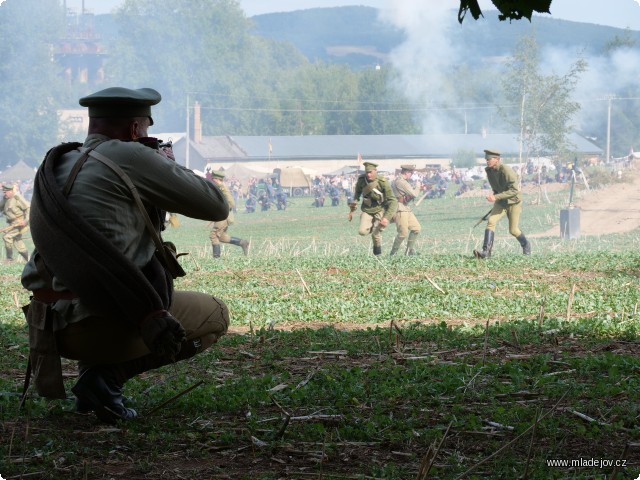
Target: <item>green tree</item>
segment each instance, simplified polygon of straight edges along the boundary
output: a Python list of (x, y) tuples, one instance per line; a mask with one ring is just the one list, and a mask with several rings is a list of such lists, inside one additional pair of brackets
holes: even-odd
[(462, 149), (458, 149), (452, 156), (452, 163), (455, 168), (470, 168), (474, 167), (478, 165), (477, 160), (477, 154), (472, 150)]
[(289, 44), (266, 40), (252, 34), (253, 23), (246, 19), (236, 0), (204, 0), (195, 4), (188, 0), (176, 0), (170, 3), (159, 0), (127, 0), (116, 16), (121, 32), (126, 32), (111, 49), (113, 53), (107, 66), (110, 83), (153, 87), (160, 91), (165, 99), (156, 110), (155, 119), (162, 130), (184, 130), (187, 96), (191, 106), (197, 100), (201, 107), (203, 135), (267, 135), (405, 133), (414, 129), (412, 116), (405, 112), (387, 111), (386, 105), (403, 101), (402, 96), (387, 87), (383, 82), (387, 75), (372, 76), (383, 72), (354, 71), (344, 65), (311, 63)]
[(57, 0), (6, 0), (0, 7), (0, 96), (3, 100), (0, 104), (0, 137), (3, 147), (3, 154), (0, 160), (0, 169), (22, 160), (33, 166), (38, 165), (46, 152), (57, 141), (58, 107), (69, 96), (52, 54), (59, 38), (64, 29), (64, 12)]
[(573, 130), (571, 120), (580, 108), (580, 104), (571, 98), (580, 74), (587, 69), (586, 60), (579, 59), (569, 67), (568, 72), (561, 76), (555, 74), (543, 75), (540, 71), (540, 63), (539, 52), (535, 37), (529, 36), (522, 39), (517, 45), (510, 66), (503, 78), (502, 85), (507, 103), (517, 107), (500, 109), (507, 122), (518, 129), (526, 156), (537, 156), (571, 150), (568, 134)]
[(637, 42), (632, 36), (631, 31), (627, 28), (622, 35), (616, 35), (610, 40), (605, 44), (604, 49), (605, 53), (610, 55), (619, 50), (627, 48), (631, 49), (637, 47)]

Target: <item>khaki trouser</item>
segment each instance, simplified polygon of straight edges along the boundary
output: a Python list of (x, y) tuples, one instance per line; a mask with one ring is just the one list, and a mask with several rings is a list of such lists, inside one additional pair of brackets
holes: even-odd
[(358, 232), (361, 237), (371, 233), (374, 246), (382, 246), (382, 236), (381, 234), (385, 227), (380, 224), (380, 220), (384, 217), (384, 211), (382, 210), (374, 214), (369, 214), (362, 211), (360, 218), (360, 223)]
[[(120, 363), (147, 355), (151, 352), (144, 343), (137, 327), (126, 322), (100, 317), (89, 317), (79, 322), (70, 324), (56, 334), (59, 353), (63, 357), (80, 361), (84, 364), (97, 364), (102, 365)], [(228, 309), (223, 302), (210, 295), (197, 292), (175, 291), (170, 312), (184, 327), (188, 340), (200, 339), (201, 344), (200, 351), (209, 347), (228, 331), (229, 319)]]
[(414, 233), (414, 236), (418, 234), (421, 230), (421, 226), (415, 215), (412, 211), (398, 211), (395, 215), (394, 220), (396, 224), (397, 234), (394, 243), (394, 247), (399, 247), (408, 236), (410, 232)]
[(519, 237), (522, 233), (519, 227), (519, 222), (522, 209), (522, 202), (505, 206), (500, 204), (499, 202), (495, 202), (487, 221), (486, 229), (493, 231), (494, 232), (498, 221), (506, 214), (509, 221), (509, 233), (515, 237)]
[(230, 243), (231, 239), (227, 232), (229, 224), (227, 220), (222, 220), (224, 221), (215, 222), (209, 236), (212, 245), (218, 245), (221, 243)]
[(6, 250), (10, 250), (14, 247), (20, 253), (26, 252), (28, 251), (24, 242), (22, 239), (22, 235), (30, 229), (26, 226), (16, 226), (3, 234), (3, 239)]

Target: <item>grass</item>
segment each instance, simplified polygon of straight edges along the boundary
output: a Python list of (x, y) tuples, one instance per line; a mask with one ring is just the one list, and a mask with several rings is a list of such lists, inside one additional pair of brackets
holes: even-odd
[[(482, 241), (482, 227), (471, 228), (489, 207), (478, 198), (426, 200), (417, 211), (423, 228), (417, 257), (372, 257), (368, 237), (357, 237), (355, 221), (348, 223), (345, 206), (314, 209), (307, 198), (294, 200), (288, 210), (239, 214), (230, 234), (252, 240), (251, 254), (244, 258), (239, 247), (224, 245), (221, 259), (211, 259), (207, 224), (181, 218), (182, 226), (164, 235), (190, 254), (182, 262), (189, 275), (178, 282), (178, 288), (211, 292), (228, 302), (235, 330), (209, 350), (191, 360), (146, 373), (127, 383), (125, 392), (142, 416), (137, 421), (110, 428), (73, 412), (73, 401), (47, 401), (31, 395), (21, 412), (18, 405), (27, 352), (27, 333), (19, 306), (29, 300), (19, 281), (20, 265), (0, 266), (0, 332), (2, 340), (0, 387), (0, 474), (5, 478), (83, 479), (112, 478), (143, 479), (208, 478), (257, 479), (300, 478), (336, 479), (573, 478), (636, 478), (640, 473), (638, 300), (638, 232), (565, 240), (555, 237), (532, 237), (534, 255), (522, 257), (519, 244), (506, 233), (506, 220), (500, 223), (493, 258), (483, 262), (471, 258), (471, 251)], [(545, 232), (557, 222), (567, 191), (550, 193), (551, 204), (525, 205), (521, 227), (527, 233)], [(75, 364), (64, 361), (67, 391), (74, 381)], [(547, 462), (554, 459), (579, 461), (577, 466), (551, 467)], [(593, 466), (594, 461), (624, 460), (624, 466)], [(388, 252), (395, 232), (384, 232), (384, 253)]]

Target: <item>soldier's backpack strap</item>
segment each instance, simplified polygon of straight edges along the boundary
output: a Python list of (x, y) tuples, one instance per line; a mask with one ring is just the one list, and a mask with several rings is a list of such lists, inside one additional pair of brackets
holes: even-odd
[[(50, 312), (43, 313), (45, 321), (33, 321), (36, 313), (30, 303), (22, 307), (26, 320), (29, 326), (29, 353), (20, 404), (21, 410), (25, 403), (34, 367), (36, 371), (36, 386), (39, 393), (49, 398), (65, 398), (60, 361), (55, 341), (51, 318), (46, 318)], [(44, 161), (55, 162), (63, 155), (83, 145), (74, 141), (60, 144), (50, 149), (45, 156)], [(40, 276), (50, 289), (53, 282), (53, 277), (40, 255), (36, 252), (33, 259)], [(41, 364), (46, 364), (48, 368), (42, 369)]]

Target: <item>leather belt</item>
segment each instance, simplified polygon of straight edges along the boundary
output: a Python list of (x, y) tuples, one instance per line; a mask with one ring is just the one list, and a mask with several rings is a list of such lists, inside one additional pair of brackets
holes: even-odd
[(77, 295), (70, 291), (58, 291), (47, 288), (39, 289), (33, 290), (33, 299), (40, 302), (45, 303), (53, 303), (59, 300), (71, 300), (75, 298), (78, 298)]

